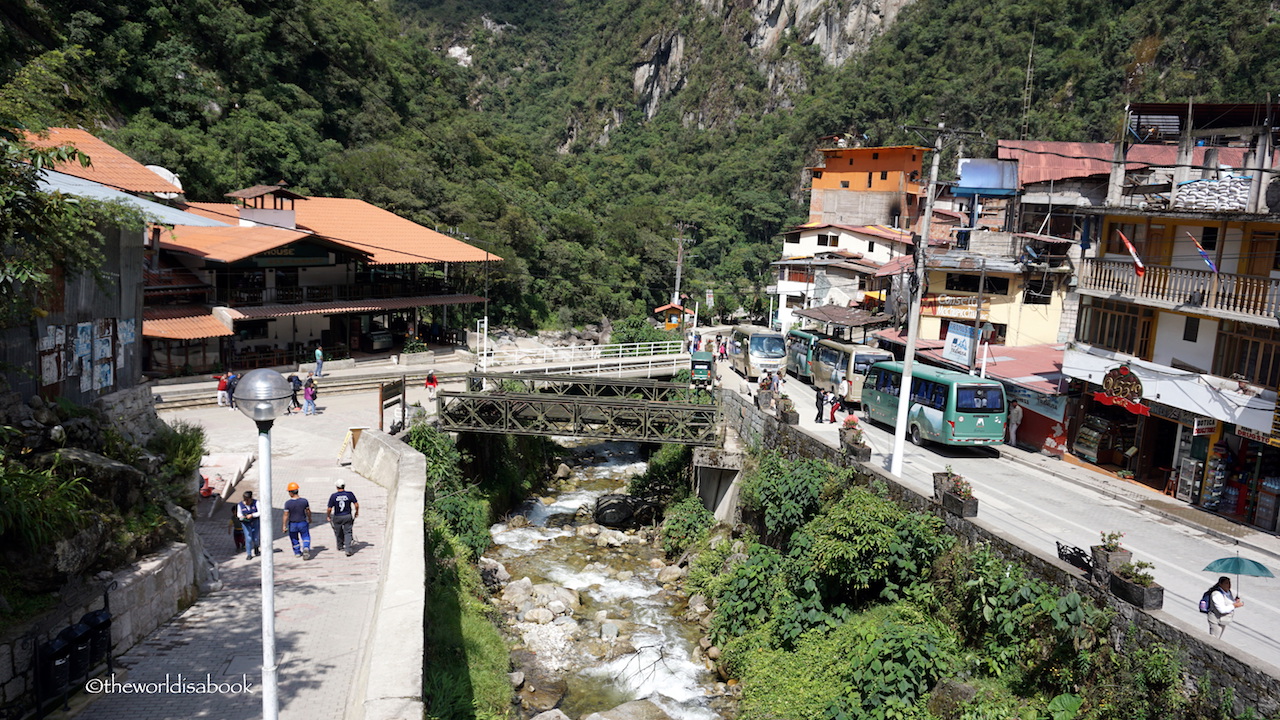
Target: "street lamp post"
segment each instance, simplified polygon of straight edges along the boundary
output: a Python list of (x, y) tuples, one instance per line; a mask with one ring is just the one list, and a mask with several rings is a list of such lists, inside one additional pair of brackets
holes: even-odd
[(274, 628), (274, 565), (272, 545), (273, 541), (271, 430), (275, 419), (288, 406), (292, 393), (291, 384), (277, 371), (266, 369), (256, 369), (247, 372), (237, 385), (234, 395), (234, 403), (243, 413), (257, 424), (258, 434), (260, 473), (259, 494), (268, 506), (264, 517), (260, 514), (260, 542), (265, 551), (262, 557), (261, 582), (263, 659), (262, 664), (263, 720), (276, 720), (278, 714), (277, 673)]

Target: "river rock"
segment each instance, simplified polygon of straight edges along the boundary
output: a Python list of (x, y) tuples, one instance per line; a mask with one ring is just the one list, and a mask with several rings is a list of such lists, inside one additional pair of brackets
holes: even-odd
[(553, 709), (538, 714), (532, 717), (531, 720), (571, 720), (571, 718), (558, 709)]
[(601, 531), (600, 526), (594, 523), (579, 526), (575, 532), (576, 536), (582, 538), (595, 538)]
[(536, 603), (544, 607), (554, 601), (558, 600), (568, 607), (576, 609), (582, 606), (578, 591), (548, 583), (542, 583), (531, 587), (531, 591)]
[(509, 529), (523, 528), (529, 525), (528, 519), (523, 515), (517, 514), (508, 519), (506, 524)]
[(601, 627), (601, 638), (605, 640), (615, 640), (619, 634), (619, 627), (617, 623), (611, 622), (604, 622)]
[(562, 680), (546, 679), (538, 686), (527, 680), (525, 685), (519, 692), (520, 705), (527, 711), (539, 713), (554, 709), (561, 701), (567, 689), (566, 683)]
[(593, 617), (594, 621), (598, 623), (602, 623), (606, 621), (608, 617), (607, 611), (602, 610), (596, 612)]
[(951, 679), (940, 679), (931, 692), (927, 704), (929, 712), (936, 717), (950, 717), (957, 716), (962, 710), (976, 695), (977, 691), (974, 686)]
[(712, 646), (706, 649), (706, 656), (710, 659), (714, 661), (718, 661), (722, 654), (720, 649), (716, 646)]
[(672, 720), (669, 715), (664, 712), (654, 703), (648, 700), (636, 700), (618, 706), (608, 711), (593, 713), (581, 719), (583, 720)]
[(524, 576), (521, 580), (509, 583), (504, 589), (502, 594), (502, 598), (504, 602), (514, 605), (519, 605), (532, 597), (533, 593), (533, 584), (530, 578)]
[(548, 506), (554, 504), (556, 498), (551, 496), (547, 496), (540, 499), (543, 505), (547, 505)]
[(705, 650), (713, 645), (708, 637), (701, 637), (698, 644), (701, 649)]
[(487, 557), (481, 557), (478, 562), (478, 565), (482, 580), (486, 586), (492, 589), (499, 587), (510, 582), (511, 576), (502, 563)]
[(684, 577), (686, 573), (685, 569), (677, 566), (672, 565), (665, 567), (658, 572), (657, 579), (659, 583), (666, 584), (675, 583)]
[(695, 594), (689, 598), (688, 605), (690, 610), (700, 615), (710, 611), (707, 605), (707, 601), (705, 596), (701, 594)]
[(666, 566), (666, 564), (662, 559), (655, 558), (649, 561), (649, 566), (651, 569), (660, 570)]
[(547, 604), (546, 609), (553, 613), (555, 615), (564, 615), (568, 613), (569, 609), (563, 601), (559, 600), (553, 600)]
[(617, 576), (617, 580), (621, 582), (627, 582), (633, 579), (634, 575), (634, 572), (625, 570), (618, 572)]
[(521, 671), (515, 671), (508, 674), (512, 687), (517, 690), (523, 686), (525, 681), (525, 674)]
[(572, 472), (571, 468), (566, 463), (560, 463), (555, 473), (555, 478), (558, 480), (564, 480), (570, 477)]
[(546, 608), (536, 607), (524, 613), (524, 621), (542, 624), (550, 623), (555, 617), (553, 612)]

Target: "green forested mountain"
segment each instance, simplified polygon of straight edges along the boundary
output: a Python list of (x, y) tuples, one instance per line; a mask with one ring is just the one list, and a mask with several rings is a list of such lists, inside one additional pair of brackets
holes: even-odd
[[(986, 152), (997, 137), (1026, 137), (1100, 141), (1116, 136), (1126, 100), (1264, 101), (1279, 68), (1280, 36), (1272, 3), (1254, 0), (886, 0), (865, 6), (855, 0), (453, 0), (183, 0), (19, 0), (0, 9), (0, 116), (37, 126), (82, 123), (145, 162), (167, 166), (181, 176), (192, 199), (211, 200), (234, 188), (286, 179), (304, 193), (359, 196), (431, 226), (451, 227), (508, 259), (491, 292), (501, 321), (562, 324), (629, 315), (661, 303), (672, 287), (675, 220), (696, 224), (687, 289), (716, 288), (718, 303), (757, 304), (778, 229), (805, 216), (800, 174), (819, 135), (848, 131), (866, 133), (873, 144), (912, 140), (899, 126), (945, 115), (949, 124), (986, 132)], [(1029, 112), (1023, 112), (1029, 52), (1032, 72)]]

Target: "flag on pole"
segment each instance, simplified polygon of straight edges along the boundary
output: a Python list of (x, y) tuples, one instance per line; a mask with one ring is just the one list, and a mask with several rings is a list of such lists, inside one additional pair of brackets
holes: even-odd
[(1134, 263), (1134, 271), (1138, 277), (1143, 277), (1145, 273), (1145, 267), (1138, 255), (1134, 247), (1128, 238), (1118, 230), (1116, 232), (1121, 238), (1133, 259)]
[(1214, 273), (1218, 273), (1218, 270), (1206, 251), (1198, 240), (1190, 232), (1186, 232), (1193, 241), (1197, 250), (1204, 261)]

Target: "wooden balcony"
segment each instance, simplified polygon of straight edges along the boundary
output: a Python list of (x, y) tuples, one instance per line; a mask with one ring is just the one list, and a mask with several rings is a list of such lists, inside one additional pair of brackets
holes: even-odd
[(1207, 270), (1179, 268), (1166, 266), (1147, 266), (1143, 277), (1137, 277), (1131, 260), (1086, 259), (1081, 263), (1077, 277), (1079, 291), (1092, 296), (1122, 299), (1166, 309), (1176, 309), (1241, 320), (1275, 319), (1280, 309), (1280, 280), (1265, 277), (1211, 272)]

